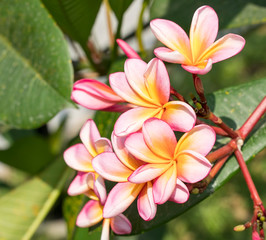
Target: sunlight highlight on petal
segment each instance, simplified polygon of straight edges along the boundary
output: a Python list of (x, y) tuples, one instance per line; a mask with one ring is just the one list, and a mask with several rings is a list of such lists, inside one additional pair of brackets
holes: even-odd
[(64, 153), (64, 159), (67, 165), (72, 168), (78, 171), (86, 172), (90, 172), (94, 171), (94, 170), (91, 164), (92, 157), (83, 144), (77, 144), (68, 148)]
[(89, 227), (94, 225), (98, 223), (103, 219), (102, 214), (102, 207), (99, 202), (94, 200), (90, 200), (82, 209), (77, 218), (76, 224), (80, 227)]
[(140, 192), (144, 185), (145, 184), (136, 184), (128, 182), (122, 182), (124, 183), (119, 183), (114, 186), (110, 192), (108, 196), (103, 210), (103, 214), (104, 218), (108, 218), (116, 216), (121, 213), (125, 211), (132, 203), (136, 198)]

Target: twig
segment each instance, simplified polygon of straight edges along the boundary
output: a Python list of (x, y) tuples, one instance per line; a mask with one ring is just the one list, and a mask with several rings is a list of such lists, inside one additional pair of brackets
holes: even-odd
[(227, 132), (230, 137), (234, 139), (239, 137), (237, 133), (226, 124), (221, 120), (223, 119), (221, 119), (211, 112), (210, 111), (208, 118), (206, 118), (210, 120), (214, 123), (221, 128), (226, 132)]
[(170, 89), (170, 94), (175, 95), (173, 96), (177, 97), (178, 100), (182, 101), (187, 103), (187, 102), (184, 97), (180, 94), (171, 86)]
[(265, 113), (266, 109), (266, 97), (263, 98), (263, 99), (253, 112), (246, 121), (241, 127), (238, 131), (242, 139), (245, 139), (247, 136), (251, 131), (263, 115)]
[(235, 155), (241, 170), (246, 182), (251, 195), (251, 199), (253, 200), (254, 204), (254, 206), (256, 206), (260, 207), (264, 214), (266, 215), (266, 213), (261, 200), (258, 193), (254, 183), (249, 172), (246, 164), (243, 158), (243, 156), (240, 150), (237, 148), (235, 151)]
[(227, 156), (228, 155), (230, 156), (235, 150), (237, 147), (236, 140), (232, 139), (229, 143), (220, 148), (213, 152), (207, 155), (206, 158), (212, 163), (218, 160)]

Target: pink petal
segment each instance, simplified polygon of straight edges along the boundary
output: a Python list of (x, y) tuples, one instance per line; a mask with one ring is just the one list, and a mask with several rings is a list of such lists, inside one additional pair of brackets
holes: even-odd
[(177, 51), (185, 57), (186, 59), (185, 63), (191, 62), (191, 57), (190, 42), (188, 37), (184, 30), (178, 25), (175, 23), (171, 21), (162, 19), (155, 19), (150, 22), (150, 26), (152, 31), (159, 41), (160, 41), (165, 45), (172, 50)]
[(210, 126), (203, 124), (195, 126), (191, 131), (190, 131), (184, 134), (180, 139), (176, 147), (175, 155), (182, 151), (187, 150), (191, 150), (197, 152), (202, 155), (205, 156), (210, 152), (214, 144), (216, 139), (216, 135), (214, 131)]
[(96, 149), (95, 146), (95, 142), (101, 138), (100, 134), (96, 125), (92, 119), (89, 119), (83, 126), (80, 132), (80, 138), (83, 143), (89, 152), (93, 157), (97, 155), (98, 154)]
[(138, 211), (140, 215), (145, 221), (149, 221), (153, 219), (155, 217), (157, 210), (157, 206), (154, 201), (152, 190), (152, 184), (151, 182), (147, 182), (147, 183), (140, 193), (138, 199), (137, 203)]
[(119, 102), (123, 102), (123, 99), (122, 99), (108, 86), (96, 80), (90, 79), (83, 79), (74, 83), (72, 92), (71, 97), (72, 100), (81, 105), (89, 109), (98, 110), (104, 109), (113, 105)]
[(125, 211), (132, 203), (136, 198), (140, 192), (144, 185), (145, 184), (136, 184), (128, 182), (122, 182), (124, 183), (119, 183), (114, 186), (110, 192), (108, 196), (103, 210), (103, 214), (104, 218), (110, 218), (116, 216), (121, 213)]
[(130, 234), (132, 230), (132, 226), (130, 222), (127, 218), (127, 217), (122, 214), (120, 214), (112, 218), (111, 219), (111, 227), (114, 233), (121, 235), (126, 234)]
[(153, 102), (157, 102), (155, 104), (162, 105), (168, 102), (170, 94), (170, 82), (167, 70), (163, 62), (157, 58), (153, 58), (148, 64), (147, 68), (144, 74), (145, 80), (145, 84), (150, 97), (152, 98)]
[(99, 200), (102, 206), (103, 204), (104, 206), (105, 200), (106, 202), (107, 194), (104, 180), (101, 176), (97, 176), (94, 182), (94, 188), (93, 188), (95, 193)]
[(261, 238), (258, 232), (254, 231), (252, 233), (252, 240), (261, 240)]
[(127, 167), (133, 171), (143, 164), (143, 162), (137, 159), (131, 154), (130, 154), (128, 150), (126, 149), (125, 144), (126, 137), (117, 137), (113, 132), (111, 137), (112, 139), (112, 143), (115, 153), (121, 162)]
[(206, 177), (209, 173), (211, 169), (211, 165), (210, 163), (205, 157), (198, 153), (190, 150), (186, 150), (179, 153), (177, 157), (177, 176), (181, 181), (189, 183), (194, 183), (199, 181)]
[(161, 119), (163, 120), (170, 125), (171, 128), (175, 131), (186, 132), (190, 130), (194, 127), (196, 120), (196, 115), (192, 107), (191, 107), (186, 103), (179, 101), (170, 101), (164, 105), (165, 111), (162, 116)]
[(113, 105), (104, 109), (103, 110), (103, 111), (116, 112), (124, 112), (132, 108), (133, 107), (135, 107), (135, 105), (129, 104), (124, 104), (122, 105), (117, 104)]
[(74, 178), (69, 186), (68, 191), (67, 191), (70, 196), (75, 196), (87, 192), (90, 188), (87, 183), (87, 177), (89, 173), (85, 172), (78, 172), (75, 178)]
[(102, 227), (101, 240), (109, 240), (110, 234), (110, 225), (111, 219), (103, 219)]
[(212, 68), (212, 59), (209, 59), (205, 61), (205, 64), (203, 68), (202, 65), (194, 65), (196, 66), (191, 65), (187, 65), (181, 64), (182, 68), (189, 72), (193, 74), (196, 74), (203, 75), (209, 72)]
[(110, 152), (105, 152), (96, 156), (92, 161), (93, 167), (97, 173), (107, 180), (118, 182), (122, 182), (127, 181), (127, 178), (132, 174), (132, 170), (131, 170), (119, 161), (119, 160), (114, 153)]
[(130, 110), (122, 114), (115, 123), (114, 130), (115, 135), (120, 136), (125, 136), (129, 134), (137, 131), (140, 130), (145, 120), (149, 118), (153, 117), (158, 114), (161, 110), (161, 108), (150, 108), (138, 107)]
[(172, 50), (168, 48), (163, 47), (159, 47), (154, 50), (154, 53), (156, 57), (164, 61), (172, 63), (177, 63), (182, 64), (186, 62), (186, 58), (180, 53), (176, 50)]
[(100, 201), (91, 200), (85, 204), (78, 216), (76, 221), (76, 225), (83, 228), (88, 227), (90, 227), (98, 223), (103, 219), (102, 214), (102, 207), (99, 202)]
[(184, 203), (188, 200), (189, 196), (189, 191), (185, 184), (177, 178), (176, 181), (176, 186), (169, 200), (177, 203)]
[(127, 180), (133, 183), (143, 183), (148, 182), (156, 178), (162, 174), (169, 168), (169, 164), (147, 164), (143, 165), (133, 172)]
[(213, 63), (215, 63), (224, 60), (233, 56), (239, 53), (243, 48), (245, 44), (245, 39), (242, 37), (238, 35), (234, 34), (228, 34), (218, 40), (205, 51), (201, 57), (203, 59), (211, 59)]
[(153, 100), (149, 94), (148, 89), (145, 82), (144, 74), (147, 68), (147, 63), (140, 59), (127, 59), (125, 62), (124, 69), (126, 77), (130, 86), (137, 94), (139, 96), (144, 99), (152, 105), (155, 104), (159, 104)]
[[(109, 80), (111, 87), (116, 93), (118, 95), (126, 101), (133, 104), (138, 106), (149, 107), (154, 106), (154, 104), (153, 103), (146, 100), (136, 93), (129, 84), (129, 83), (124, 72), (117, 72), (109, 75)], [(130, 59), (133, 60), (135, 59)]]
[(155, 154), (164, 158), (171, 159), (173, 159), (174, 155), (174, 152), (177, 142), (175, 135), (173, 131), (169, 125), (163, 121), (155, 118), (150, 118), (144, 122), (142, 129), (144, 140), (149, 149), (155, 153)]
[(94, 172), (94, 170), (91, 164), (92, 157), (85, 147), (84, 145), (79, 143), (80, 144), (76, 144), (68, 148), (64, 153), (64, 159), (67, 165), (72, 168), (78, 171), (87, 172)]
[[(88, 173), (87, 175), (86, 182), (88, 187), (88, 191), (84, 193), (86, 194), (85, 195), (89, 197), (91, 199), (99, 201), (98, 191), (97, 191), (97, 187), (95, 187), (95, 179), (100, 176), (96, 173)], [(106, 191), (104, 188), (105, 192), (105, 196), (106, 195)], [(94, 191), (95, 189), (96, 191)], [(101, 201), (100, 203), (102, 203)]]
[(121, 39), (116, 39), (116, 41), (120, 48), (121, 48), (128, 58), (132, 58), (141, 59), (141, 57), (137, 54), (138, 53), (134, 51), (133, 48), (124, 41)]
[(101, 138), (97, 140), (96, 140), (94, 144), (96, 152), (98, 153), (96, 154), (99, 154), (103, 152), (112, 152), (113, 150), (112, 151), (112, 146), (110, 140), (106, 138)]
[(162, 158), (162, 157), (157, 155), (153, 152), (151, 150), (146, 144), (144, 140), (143, 135), (142, 133), (134, 133), (130, 135), (129, 135), (125, 142), (125, 145), (128, 150), (132, 155), (141, 160), (148, 163), (156, 163), (154, 164), (161, 163), (168, 163), (169, 161), (169, 159)]
[(175, 188), (176, 184), (177, 174), (176, 168), (176, 164), (177, 163), (173, 162), (173, 165), (159, 177), (154, 181), (153, 186), (153, 190), (154, 202), (158, 204), (162, 204), (166, 202), (169, 199), (173, 192)]
[(203, 6), (199, 8), (198, 8), (194, 14), (191, 25), (190, 32), (190, 38), (192, 54), (193, 58), (193, 62), (197, 62), (197, 61), (203, 52), (215, 41), (218, 31), (218, 17), (216, 13), (211, 7), (207, 6)]

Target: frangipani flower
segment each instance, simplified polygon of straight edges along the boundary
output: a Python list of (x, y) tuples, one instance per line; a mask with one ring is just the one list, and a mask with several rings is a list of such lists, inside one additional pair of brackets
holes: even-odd
[[(134, 107), (128, 104), (126, 105), (120, 103), (124, 103), (124, 100), (117, 95), (109, 86), (97, 80), (91, 79), (82, 79), (74, 82), (71, 98), (73, 101), (86, 108), (94, 110), (102, 110), (107, 111), (122, 112)], [(141, 59), (139, 55), (124, 41), (121, 39), (116, 39), (117, 43), (124, 52), (128, 58), (134, 58)]]
[(211, 168), (211, 164), (205, 157), (213, 147), (216, 137), (212, 128), (206, 125), (197, 125), (190, 131), (186, 133), (177, 141), (174, 133), (168, 124), (161, 120), (155, 118), (151, 118), (143, 123), (142, 132), (130, 134), (127, 138), (125, 144), (126, 147), (132, 155), (146, 163), (135, 170), (133, 174), (128, 179), (130, 182), (139, 184), (147, 182), (153, 181), (153, 195), (155, 203), (162, 204), (169, 200), (179, 203), (186, 202), (189, 196), (189, 191), (184, 183), (194, 183), (199, 181), (206, 177)]
[(121, 213), (126, 210), (137, 197), (138, 197), (137, 203), (138, 211), (140, 215), (144, 220), (148, 221), (154, 218), (157, 210), (157, 206), (154, 202), (152, 191), (152, 182), (137, 184), (128, 182), (128, 177), (138, 168), (144, 163), (134, 158), (125, 148), (124, 144), (126, 137), (117, 137), (113, 132), (112, 137), (112, 142), (114, 150), (116, 154), (109, 152), (105, 152), (95, 157), (92, 162), (95, 171), (108, 180), (118, 182), (112, 189), (109, 194), (104, 207), (103, 211), (103, 215), (106, 219), (117, 215)]
[(118, 72), (111, 74), (109, 78), (111, 87), (117, 95), (126, 101), (138, 107), (136, 107), (127, 111), (120, 116), (117, 121), (114, 128), (114, 133), (118, 136), (124, 136), (136, 131), (140, 130), (144, 121), (152, 117), (156, 117), (165, 121), (175, 130), (185, 132), (190, 130), (194, 126), (196, 118), (194, 110), (186, 103), (179, 101), (169, 101), (170, 93), (170, 80), (165, 66), (161, 60), (154, 58), (147, 64), (143, 61), (139, 59), (127, 59), (124, 66), (125, 72)]
[(212, 64), (229, 58), (235, 55), (241, 51), (245, 44), (244, 38), (235, 34), (228, 34), (216, 41), (215, 41), (218, 31), (218, 18), (216, 13), (210, 6), (203, 6), (198, 8), (194, 14), (191, 24), (189, 38), (182, 28), (174, 22), (168, 20), (158, 19), (152, 20), (150, 24), (152, 30), (157, 39), (168, 47), (160, 47), (154, 50), (154, 54), (159, 58), (165, 61), (173, 63), (179, 63), (186, 70), (194, 74), (205, 74), (211, 70)]
[(93, 79), (82, 79), (75, 82), (73, 86), (71, 97), (72, 100), (82, 106), (89, 109), (121, 112), (128, 110), (130, 106), (119, 104), (125, 101), (117, 95), (110, 87), (105, 84)]
[(84, 193), (90, 197), (94, 199), (100, 196), (105, 196), (104, 198), (100, 198), (102, 204), (106, 199), (106, 195), (100, 194), (105, 186), (102, 177), (97, 174), (93, 168), (91, 162), (94, 157), (103, 152), (112, 152), (112, 148), (111, 144), (109, 140), (101, 137), (97, 128), (93, 120), (89, 119), (83, 126), (80, 132), (80, 137), (83, 144), (79, 143), (74, 145), (67, 149), (64, 153), (64, 159), (67, 165), (72, 168), (78, 171), (77, 175), (72, 182), (69, 187), (68, 192), (69, 195), (76, 195)]
[(110, 218), (104, 218), (103, 215), (103, 209), (105, 202), (105, 200), (102, 204), (99, 199), (103, 199), (106, 195), (106, 190), (105, 187), (101, 194), (95, 194), (100, 198), (98, 199), (92, 200), (88, 201), (82, 209), (78, 216), (76, 221), (76, 225), (83, 228), (88, 227), (90, 227), (102, 221), (103, 219), (103, 225), (102, 229), (101, 240), (108, 240), (109, 238), (109, 231), (110, 227), (117, 234), (128, 234), (132, 231), (132, 227), (130, 221), (122, 214), (120, 214), (114, 217)]

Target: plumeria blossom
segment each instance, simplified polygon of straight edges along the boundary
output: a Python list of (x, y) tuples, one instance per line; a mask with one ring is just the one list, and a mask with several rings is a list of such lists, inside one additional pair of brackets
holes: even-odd
[(82, 79), (75, 82), (72, 91), (71, 98), (73, 101), (86, 108), (94, 110), (100, 110), (111, 111), (122, 112), (127, 110), (131, 107), (127, 105), (120, 105), (125, 101), (116, 94), (110, 87), (103, 83), (93, 79)]
[(115, 93), (127, 102), (136, 106), (136, 107), (125, 112), (118, 118), (114, 128), (114, 133), (118, 136), (124, 136), (136, 131), (140, 130), (144, 121), (152, 117), (156, 117), (165, 121), (175, 130), (185, 132), (190, 130), (194, 126), (196, 118), (194, 110), (186, 103), (179, 101), (169, 101), (170, 93), (170, 80), (165, 66), (161, 60), (154, 58), (148, 64), (140, 59), (127, 59), (124, 66), (124, 72), (117, 72), (110, 75), (109, 79), (111, 87)]
[(103, 221), (103, 225), (102, 229), (101, 240), (108, 240), (109, 238), (109, 232), (110, 228), (117, 234), (128, 234), (132, 231), (132, 227), (130, 221), (122, 214), (120, 214), (114, 217), (110, 218), (104, 218), (103, 215), (103, 209), (105, 202), (106, 201), (102, 202), (98, 199), (104, 199), (106, 195), (106, 191), (104, 187), (104, 191), (100, 193), (95, 193), (97, 197), (95, 199), (88, 201), (82, 209), (78, 216), (76, 221), (76, 225), (83, 228), (90, 227), (102, 221)]
[(92, 166), (92, 159), (99, 154), (103, 152), (112, 152), (111, 142), (106, 138), (101, 137), (96, 125), (93, 120), (89, 119), (83, 126), (80, 132), (80, 138), (82, 142), (74, 145), (67, 149), (64, 153), (64, 159), (67, 165), (73, 169), (78, 171), (77, 175), (72, 182), (69, 187), (68, 192), (69, 195), (76, 195), (84, 193), (93, 199), (100, 198), (96, 195), (103, 197), (99, 199), (103, 205), (106, 199), (106, 194), (99, 194), (105, 191), (104, 179), (96, 173)]
[(152, 182), (148, 182), (139, 184), (128, 182), (128, 178), (134, 171), (140, 167), (143, 163), (132, 156), (127, 150), (124, 145), (126, 137), (117, 137), (113, 132), (112, 137), (112, 142), (115, 153), (109, 152), (105, 152), (95, 157), (92, 162), (95, 171), (106, 179), (112, 181), (118, 182), (113, 188), (110, 192), (106, 201), (103, 211), (103, 215), (106, 219), (117, 215), (121, 213), (127, 209), (138, 196), (137, 204), (139, 215), (145, 220), (148, 221), (154, 218), (157, 210), (157, 206), (154, 202), (152, 191)]
[(210, 6), (202, 6), (195, 11), (190, 28), (189, 38), (181, 27), (172, 21), (161, 19), (152, 20), (150, 24), (152, 30), (157, 39), (168, 47), (160, 47), (154, 50), (154, 54), (159, 58), (165, 61), (173, 63), (179, 63), (186, 70), (194, 74), (205, 74), (211, 70), (212, 64), (229, 58), (235, 55), (241, 51), (245, 44), (244, 38), (238, 35), (230, 33), (215, 41), (218, 31), (218, 17), (215, 11)]
[(199, 181), (207, 176), (211, 168), (211, 164), (205, 157), (210, 151), (215, 143), (216, 135), (212, 128), (206, 125), (197, 125), (190, 131), (186, 133), (177, 141), (174, 133), (168, 124), (161, 120), (155, 118), (151, 118), (143, 123), (142, 132), (134, 133), (128, 136), (125, 142), (126, 147), (132, 155), (146, 163), (135, 170), (128, 179), (130, 182), (139, 184), (147, 182), (153, 181), (153, 195), (155, 204), (162, 204), (169, 200), (179, 203), (186, 202), (189, 196), (189, 191), (184, 183), (194, 183)]
[[(121, 112), (125, 111), (129, 109), (134, 106), (122, 104), (120, 104), (126, 102), (122, 98), (117, 95), (109, 86), (97, 80), (91, 79), (82, 79), (74, 82), (71, 98), (73, 101), (86, 108), (94, 110), (99, 110), (110, 111)], [(124, 41), (121, 39), (116, 39), (117, 43), (124, 52), (128, 58), (134, 58), (141, 59), (139, 55)]]

